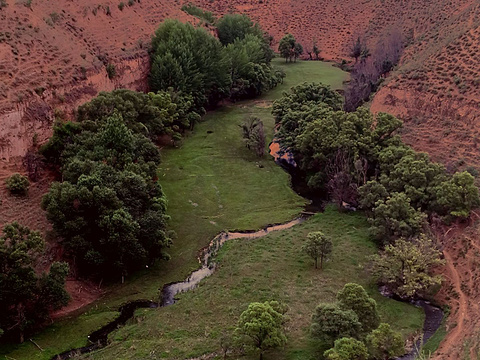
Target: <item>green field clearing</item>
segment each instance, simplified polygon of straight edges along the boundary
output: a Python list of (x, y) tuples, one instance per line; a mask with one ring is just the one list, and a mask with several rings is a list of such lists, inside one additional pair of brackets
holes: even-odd
[[(50, 359), (53, 354), (87, 344), (86, 336), (107, 322), (114, 314), (119, 305), (133, 299), (157, 299), (161, 287), (167, 283), (181, 280), (198, 267), (197, 254), (219, 232), (225, 229), (234, 230), (258, 229), (272, 223), (280, 223), (292, 219), (301, 211), (304, 201), (289, 188), (289, 176), (266, 155), (261, 161), (244, 147), (239, 126), (246, 116), (254, 115), (263, 119), (268, 142), (273, 136), (274, 121), (269, 108), (272, 100), (281, 96), (281, 92), (304, 81), (325, 82), (338, 89), (348, 75), (328, 63), (300, 61), (294, 64), (285, 64), (282, 59), (275, 59), (273, 63), (284, 68), (287, 74), (284, 84), (258, 99), (225, 106), (207, 115), (186, 138), (180, 148), (162, 150), (163, 161), (159, 170), (159, 178), (169, 202), (170, 227), (178, 234), (170, 251), (172, 259), (129, 277), (124, 285), (113, 285), (103, 298), (81, 311), (82, 315), (76, 314), (59, 322), (33, 337), (34, 341), (47, 351), (41, 352), (30, 341), (15, 348), (0, 348), (0, 354), (7, 354), (9, 359)], [(103, 358), (146, 358), (136, 351), (155, 349), (156, 355), (149, 358), (171, 357), (190, 351), (201, 353), (218, 348), (218, 328), (231, 326), (248, 302), (257, 300), (246, 298), (251, 287), (247, 282), (257, 277), (274, 276), (276, 272), (260, 268), (274, 262), (263, 262), (262, 243), (281, 236), (276, 234), (249, 244), (230, 243), (222, 253), (222, 269), (191, 294), (184, 294), (181, 301), (172, 307), (150, 312), (140, 312), (139, 327), (132, 324), (111, 336), (118, 341), (122, 337), (129, 337), (123, 345), (117, 342), (97, 355)], [(288, 285), (279, 278), (276, 286), (286, 286), (285, 290), (275, 287), (273, 279), (264, 286), (271, 293), (261, 292), (257, 295), (270, 298), (281, 294), (280, 299), (310, 290), (305, 282), (324, 274), (312, 272), (307, 263), (295, 264), (295, 269), (283, 268), (282, 273), (290, 271), (296, 276), (305, 273), (306, 279), (291, 279)], [(216, 282), (225, 281), (226, 259), (236, 254), (240, 275), (228, 280), (238, 282), (238, 298), (232, 297), (226, 314), (217, 314), (225, 305), (216, 303), (216, 296), (233, 296), (206, 289)], [(410, 329), (421, 327), (422, 317), (416, 309), (394, 302), (381, 299), (382, 312), (389, 322), (396, 321), (401, 313), (401, 328)], [(335, 259), (331, 271), (338, 265), (343, 277), (335, 280), (334, 276), (318, 289), (331, 289), (320, 299), (328, 300), (346, 282), (364, 276), (357, 267), (351, 271), (356, 277), (348, 280), (342, 264)], [(310, 351), (304, 327), (290, 334), (289, 358), (295, 359), (294, 351), (300, 351), (299, 360), (305, 351)], [(319, 216), (283, 235), (293, 238), (296, 231), (306, 231), (309, 226), (316, 227), (323, 217)], [(363, 242), (364, 255), (374, 251), (373, 245), (366, 240), (365, 229), (361, 230), (357, 243)], [(309, 305), (304, 304), (299, 308), (305, 321), (309, 320), (312, 306), (316, 306), (310, 297)], [(243, 246), (258, 246), (262, 246), (244, 259)], [(277, 247), (270, 250), (280, 254), (290, 248)], [(348, 218), (360, 222), (365, 225), (359, 214)], [(240, 272), (242, 266), (249, 267), (250, 275)], [(134, 348), (130, 349), (133, 339), (142, 339)], [(168, 321), (162, 325), (165, 329), (161, 330), (157, 324), (161, 321)], [(158, 339), (159, 330), (165, 334), (164, 338)], [(280, 259), (289, 258), (289, 253), (284, 253)], [(357, 258), (359, 265), (364, 258)], [(190, 319), (186, 327), (184, 319)], [(196, 323), (201, 315), (203, 320)], [(178, 320), (178, 327), (173, 325)]]
[[(196, 290), (179, 295), (180, 300), (176, 305), (156, 310), (138, 310), (136, 319), (112, 336), (113, 344), (88, 358), (99, 359), (185, 359), (213, 352), (220, 352), (220, 340), (223, 329), (232, 332), (240, 313), (253, 301), (280, 300), (289, 306), (287, 330), (289, 341), (284, 351), (271, 351), (265, 359), (315, 359), (315, 347), (309, 336), (311, 314), (319, 303), (334, 301), (336, 293), (348, 282), (357, 282), (368, 288), (379, 304), (382, 320), (390, 323), (405, 335), (423, 327), (422, 310), (381, 296), (372, 284), (367, 281), (368, 277), (363, 269), (368, 257), (377, 251), (374, 243), (369, 239), (367, 222), (362, 214), (343, 214), (338, 212), (334, 206), (329, 206), (324, 213), (316, 215), (301, 225), (254, 240), (233, 240), (225, 245), (219, 255), (220, 267), (214, 275), (204, 280)], [(301, 246), (309, 232), (321, 230), (334, 241), (333, 259), (326, 263), (323, 271), (314, 269), (312, 260), (300, 251)]]

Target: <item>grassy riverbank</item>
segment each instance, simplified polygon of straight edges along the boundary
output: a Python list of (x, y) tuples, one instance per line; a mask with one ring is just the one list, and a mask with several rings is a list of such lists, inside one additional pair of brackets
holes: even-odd
[[(289, 341), (284, 351), (271, 351), (265, 359), (278, 359), (301, 360), (317, 358), (315, 344), (310, 338), (309, 331), (312, 312), (319, 303), (334, 301), (336, 293), (348, 282), (357, 282), (366, 287), (378, 302), (382, 320), (392, 324), (394, 328), (406, 335), (422, 327), (424, 318), (421, 309), (380, 296), (375, 286), (368, 281), (368, 276), (362, 267), (377, 250), (375, 244), (369, 239), (367, 222), (362, 214), (343, 214), (338, 212), (334, 206), (329, 206), (324, 213), (316, 215), (306, 222), (291, 229), (274, 233), (255, 240), (233, 240), (225, 245), (219, 255), (220, 267), (214, 275), (206, 279), (194, 291), (182, 294), (176, 305), (158, 310), (139, 310), (135, 321), (116, 332), (111, 338), (113, 344), (90, 357), (94, 359), (145, 359), (150, 358), (185, 359), (213, 352), (220, 352), (220, 340), (225, 330), (230, 336), (241, 313), (252, 301), (280, 300), (289, 306), (287, 332)], [(323, 271), (314, 269), (312, 260), (301, 252), (301, 246), (309, 231), (322, 231), (333, 240), (334, 248), (332, 259), (327, 262)]]
[[(158, 289), (167, 283), (184, 279), (191, 271), (198, 267), (196, 256), (199, 249), (207, 245), (210, 239), (223, 229), (256, 229), (271, 223), (285, 222), (294, 217), (305, 202), (290, 189), (288, 175), (267, 156), (260, 161), (244, 147), (239, 126), (245, 116), (252, 115), (260, 117), (264, 122), (268, 140), (272, 139), (274, 122), (268, 107), (273, 99), (278, 98), (284, 90), (304, 81), (313, 81), (329, 83), (334, 87), (340, 87), (347, 74), (327, 63), (315, 62), (300, 62), (286, 65), (281, 59), (275, 59), (275, 64), (284, 68), (287, 74), (286, 82), (259, 99), (223, 107), (211, 113), (188, 135), (179, 149), (162, 149), (163, 162), (159, 171), (160, 180), (169, 200), (169, 213), (172, 218), (170, 226), (178, 235), (170, 251), (172, 261), (159, 263), (155, 267), (129, 277), (125, 284), (112, 286), (104, 297), (80, 312), (84, 318), (75, 314), (59, 322), (33, 337), (34, 341), (46, 351), (40, 351), (31, 341), (13, 348), (1, 347), (0, 353), (15, 359), (50, 359), (54, 354), (86, 344), (86, 335), (105, 324), (114, 314), (119, 305), (130, 300), (142, 298), (155, 299), (158, 295)], [(86, 315), (89, 321), (83, 321)]]

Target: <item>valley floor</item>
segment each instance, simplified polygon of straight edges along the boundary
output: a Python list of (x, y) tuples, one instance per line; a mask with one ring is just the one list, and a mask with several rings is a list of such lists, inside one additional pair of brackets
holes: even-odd
[[(382, 318), (406, 335), (422, 328), (423, 315), (417, 308), (381, 297), (362, 269), (367, 257), (377, 250), (368, 237), (366, 221), (361, 214), (346, 215), (330, 208), (323, 214), (318, 214), (302, 225), (250, 242), (233, 241), (220, 252), (220, 269), (192, 292), (181, 295), (178, 303), (167, 308), (137, 311), (136, 319), (111, 335), (112, 345), (88, 357), (102, 359), (164, 358), (182, 359), (220, 350), (219, 338), (223, 330), (230, 331), (249, 302), (270, 299), (284, 300), (290, 307), (289, 342), (286, 351), (270, 354), (272, 359), (304, 359), (314, 355), (316, 350), (308, 335), (311, 314), (318, 303), (333, 300), (334, 294), (347, 282), (358, 282), (367, 287), (379, 303)], [(328, 63), (306, 62), (285, 65), (282, 59), (275, 59), (275, 65), (283, 67), (287, 73), (285, 83), (259, 99), (225, 106), (207, 115), (185, 139), (179, 148), (162, 149), (163, 162), (159, 170), (159, 178), (169, 201), (170, 227), (178, 234), (170, 251), (173, 259), (129, 277), (125, 284), (112, 286), (104, 297), (81, 311), (54, 324), (32, 339), (45, 351), (40, 351), (31, 341), (14, 348), (0, 350), (9, 359), (48, 359), (65, 350), (85, 345), (87, 335), (112, 319), (117, 313), (118, 306), (133, 299), (157, 299), (163, 284), (181, 280), (198, 267), (197, 254), (216, 234), (224, 230), (238, 230), (259, 229), (268, 224), (286, 222), (300, 213), (305, 201), (290, 189), (288, 175), (267, 155), (260, 160), (244, 146), (239, 126), (246, 116), (258, 116), (264, 123), (268, 142), (273, 137), (274, 120), (270, 113), (271, 102), (292, 86), (305, 81), (325, 82), (339, 89), (347, 75)], [(333, 238), (336, 248), (335, 255), (324, 271), (315, 271), (311, 263), (299, 250), (307, 232), (320, 229)]]

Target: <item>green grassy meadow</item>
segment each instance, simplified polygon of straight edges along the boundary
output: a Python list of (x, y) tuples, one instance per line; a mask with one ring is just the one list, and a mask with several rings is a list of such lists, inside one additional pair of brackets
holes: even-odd
[[(261, 160), (244, 147), (239, 126), (246, 116), (254, 115), (263, 119), (268, 142), (273, 138), (274, 120), (270, 113), (271, 102), (292, 86), (307, 81), (325, 82), (339, 89), (347, 74), (327, 63), (302, 61), (286, 65), (282, 59), (275, 59), (274, 64), (285, 69), (287, 76), (284, 83), (259, 99), (230, 104), (208, 114), (184, 140), (179, 148), (162, 148), (163, 161), (158, 172), (160, 181), (169, 201), (170, 228), (178, 234), (170, 251), (172, 259), (128, 277), (124, 285), (111, 285), (103, 297), (79, 312), (57, 322), (32, 338), (44, 351), (40, 351), (31, 341), (15, 347), (0, 347), (0, 358), (9, 359), (50, 359), (54, 354), (87, 344), (86, 335), (110, 321), (121, 304), (134, 299), (157, 299), (163, 284), (181, 280), (198, 267), (197, 254), (219, 231), (258, 229), (270, 224), (285, 222), (295, 217), (301, 210), (305, 201), (290, 189), (288, 175), (267, 155)], [(365, 285), (365, 275), (360, 268), (367, 255), (375, 252), (375, 247), (367, 238), (365, 221), (361, 215), (343, 215), (330, 210), (293, 229), (250, 242), (231, 242), (221, 251), (221, 269), (193, 292), (182, 294), (179, 304), (156, 311), (139, 311), (139, 316), (124, 328), (112, 334), (112, 345), (92, 356), (104, 359), (136, 359), (179, 358), (218, 350), (219, 331), (231, 328), (242, 311), (250, 301), (275, 298), (289, 303), (291, 319), (288, 350), (270, 358), (304, 359), (303, 354), (312, 354), (307, 331), (311, 312), (318, 302), (331, 300), (336, 292), (347, 281), (357, 281)], [(337, 253), (324, 272), (314, 272), (310, 262), (297, 251), (305, 233), (317, 228), (328, 229), (338, 242), (338, 249), (345, 246), (345, 257)], [(406, 333), (421, 327), (424, 318), (417, 309), (377, 296), (383, 317), (389, 322), (397, 322), (397, 327)]]
[[(223, 331), (231, 334), (242, 311), (253, 301), (279, 300), (289, 305), (287, 332), (289, 341), (285, 349), (269, 352), (264, 359), (317, 359), (317, 349), (309, 334), (311, 314), (319, 303), (334, 301), (336, 293), (348, 282), (357, 282), (366, 287), (378, 302), (382, 320), (390, 323), (405, 335), (414, 332), (423, 325), (422, 311), (406, 304), (383, 298), (369, 281), (363, 267), (369, 256), (377, 251), (375, 244), (369, 239), (367, 222), (362, 214), (349, 214), (339, 213), (334, 206), (329, 206), (324, 213), (317, 214), (307, 221), (288, 230), (272, 233), (256, 240), (233, 240), (225, 245), (218, 256), (220, 267), (214, 275), (206, 279), (193, 291), (181, 294), (178, 303), (172, 306), (156, 310), (138, 309), (136, 319), (111, 336), (112, 344), (87, 358), (94, 359), (185, 359), (220, 351), (220, 340)], [(334, 242), (333, 258), (325, 264), (324, 270), (314, 269), (312, 260), (299, 250), (308, 232), (321, 230)], [(255, 355), (244, 359), (257, 359)]]

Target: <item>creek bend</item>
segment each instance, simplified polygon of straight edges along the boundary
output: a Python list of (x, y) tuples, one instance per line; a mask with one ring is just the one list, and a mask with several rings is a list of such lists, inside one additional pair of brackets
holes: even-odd
[[(325, 197), (321, 195), (316, 195), (309, 191), (301, 174), (293, 159), (292, 155), (281, 150), (279, 144), (274, 140), (270, 145), (270, 154), (281, 167), (291, 175), (291, 185), (295, 192), (309, 201), (302, 215), (286, 223), (270, 225), (258, 231), (222, 232), (213, 238), (207, 246), (201, 250), (198, 258), (201, 265), (199, 269), (194, 271), (183, 281), (165, 284), (161, 290), (160, 301), (144, 300), (130, 301), (119, 308), (120, 315), (116, 319), (99, 329), (91, 333), (88, 337), (90, 344), (86, 346), (66, 351), (52, 357), (51, 360), (61, 360), (70, 359), (80, 354), (88, 353), (105, 347), (108, 343), (108, 335), (114, 331), (120, 326), (125, 325), (127, 321), (133, 317), (136, 310), (142, 308), (158, 308), (175, 304), (177, 294), (194, 289), (201, 281), (215, 272), (216, 266), (214, 259), (223, 244), (230, 240), (238, 239), (251, 240), (265, 236), (273, 232), (289, 229), (298, 224), (302, 223), (315, 213), (322, 211)], [(444, 316), (442, 310), (423, 300), (417, 300), (412, 304), (423, 308), (426, 314), (423, 330), (424, 335), (422, 339), (423, 344), (434, 334), (441, 324)], [(402, 356), (397, 360), (414, 360), (417, 354), (415, 347), (411, 352)], [(416, 347), (420, 345), (417, 341)], [(380, 291), (385, 296), (389, 296)]]
[(210, 242), (208, 246), (201, 250), (199, 258), (201, 265), (199, 269), (191, 273), (184, 281), (167, 284), (161, 289), (161, 299), (158, 303), (150, 300), (138, 300), (129, 302), (119, 308), (120, 315), (114, 320), (98, 330), (90, 334), (88, 338), (91, 344), (84, 347), (70, 350), (54, 356), (51, 360), (59, 360), (70, 359), (79, 354), (82, 354), (97, 350), (107, 345), (108, 341), (108, 335), (119, 327), (125, 324), (128, 320), (134, 316), (135, 310), (142, 308), (155, 308), (173, 305), (176, 301), (175, 296), (180, 293), (194, 289), (202, 280), (214, 273), (216, 266), (214, 258), (224, 243), (230, 240), (239, 239), (251, 240), (265, 236), (272, 232), (285, 230), (303, 222), (308, 218), (308, 215), (303, 215), (284, 224), (271, 225), (258, 231), (232, 232), (221, 232)]

